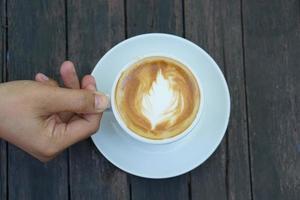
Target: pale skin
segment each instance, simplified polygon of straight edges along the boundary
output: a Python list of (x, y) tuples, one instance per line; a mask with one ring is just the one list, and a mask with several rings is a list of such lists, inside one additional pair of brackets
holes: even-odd
[(109, 107), (109, 99), (103, 94), (96, 92), (96, 86), (95, 79), (90, 75), (84, 76), (80, 83), (74, 66), (72, 62), (66, 61), (61, 65), (60, 72), (65, 88), (59, 87), (58, 83), (41, 73), (36, 74), (35, 81), (16, 81), (0, 84), (0, 137), (5, 140), (17, 146), (41, 161), (46, 162), (53, 158), (66, 148), (79, 141), (87, 138), (99, 128), (102, 112)]

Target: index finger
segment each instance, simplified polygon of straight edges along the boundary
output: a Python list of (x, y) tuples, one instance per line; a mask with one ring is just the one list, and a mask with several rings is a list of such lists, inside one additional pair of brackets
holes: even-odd
[(65, 87), (72, 89), (80, 89), (80, 84), (76, 70), (74, 64), (70, 61), (66, 61), (61, 65), (60, 72), (61, 76), (63, 80)]

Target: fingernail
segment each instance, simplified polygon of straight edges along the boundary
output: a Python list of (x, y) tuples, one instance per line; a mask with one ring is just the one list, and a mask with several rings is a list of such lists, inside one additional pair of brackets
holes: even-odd
[(42, 80), (47, 81), (50, 79), (45, 75), (41, 73), (39, 73), (39, 76)]
[(109, 97), (101, 93), (97, 92), (95, 92), (95, 104), (96, 110), (102, 112), (106, 109), (110, 107), (110, 102)]

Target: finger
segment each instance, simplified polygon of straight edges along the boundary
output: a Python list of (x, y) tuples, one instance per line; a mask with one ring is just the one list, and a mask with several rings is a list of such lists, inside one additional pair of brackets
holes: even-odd
[[(66, 127), (63, 131), (65, 131), (65, 132), (63, 135), (67, 136), (65, 138), (65, 147), (67, 147), (82, 140), (87, 138), (97, 131), (99, 129), (100, 121), (100, 115), (98, 114), (89, 114), (92, 115), (96, 115), (90, 120), (84, 119), (77, 116), (73, 116), (73, 117)], [(71, 120), (75, 117), (78, 118), (75, 120)], [(59, 131), (58, 128), (57, 131)]]
[(61, 76), (63, 80), (65, 87), (75, 89), (80, 89), (80, 83), (74, 65), (71, 61), (66, 61), (61, 65), (60, 72)]
[[(100, 121), (102, 116), (102, 112), (98, 114), (85, 114), (81, 116), (81, 118), (78, 116), (74, 116), (71, 120), (71, 121), (67, 126), (66, 131), (66, 135), (68, 135), (70, 139), (69, 142), (72, 144), (84, 139), (88, 137), (98, 130), (100, 125)], [(82, 81), (82, 86), (85, 86), (82, 88), (91, 91), (96, 91), (96, 86), (94, 78), (91, 76), (85, 76), (85, 77)]]
[(64, 112), (87, 113), (99, 113), (104, 111), (109, 105), (109, 99), (104, 95), (94, 91), (90, 91), (81, 89), (80, 90), (76, 89), (71, 89), (59, 88), (49, 87), (42, 90), (44, 91), (37, 94), (38, 96), (39, 94), (42, 105), (44, 105), (46, 110), (51, 113)]
[(36, 81), (49, 86), (57, 87), (59, 86), (57, 82), (58, 81), (56, 81), (52, 79), (51, 79), (44, 74), (42, 73), (37, 73), (35, 77), (35, 79)]
[[(45, 85), (56, 87), (59, 87), (58, 83), (54, 80), (49, 78), (45, 75), (41, 73), (38, 73), (35, 78), (36, 81), (41, 83)], [(70, 119), (74, 114), (69, 112), (63, 112), (58, 114), (60, 118), (63, 122), (68, 122)]]
[[(95, 87), (96, 83), (94, 77), (90, 75), (85, 75), (82, 80), (81, 83), (82, 89), (86, 89), (91, 91), (95, 91), (96, 90)], [(74, 115), (69, 121), (69, 122), (74, 121), (80, 119), (84, 118), (83, 117), (83, 115)], [(86, 87), (90, 86), (88, 85), (93, 85), (94, 87), (90, 88), (92, 89)]]
[[(64, 83), (65, 87), (73, 89), (80, 89), (80, 83), (78, 79), (78, 74), (77, 76), (76, 70), (73, 63), (70, 61), (65, 61), (61, 66), (60, 70), (60, 74)], [(60, 116), (65, 122), (69, 121), (74, 115), (74, 113), (66, 112), (68, 113), (61, 113)]]
[[(81, 84), (83, 89), (85, 89), (91, 91), (96, 91), (96, 82), (93, 76), (89, 75), (85, 76), (82, 80), (82, 83)], [(99, 121), (102, 115), (102, 113), (98, 114), (100, 115), (92, 115), (88, 114), (81, 116), (84, 118), (89, 121)], [(109, 107), (110, 103), (109, 105), (109, 100), (107, 97), (108, 103), (107, 107), (108, 106)]]
[(88, 84), (89, 85), (92, 85), (96, 87), (96, 82), (93, 76), (89, 75), (85, 75), (82, 80), (81, 82), (81, 86), (83, 89), (87, 89)]
[[(95, 78), (91, 75), (85, 75), (82, 80), (81, 83), (81, 87), (84, 89), (88, 89), (88, 86), (93, 92), (93, 86), (91, 89), (91, 85), (92, 85), (96, 88), (94, 89), (97, 90), (96, 82)], [(97, 91), (99, 92), (99, 93), (107, 96), (109, 100), (109, 95), (106, 94), (102, 92)], [(110, 107), (110, 99), (109, 102), (109, 106), (107, 107)]]

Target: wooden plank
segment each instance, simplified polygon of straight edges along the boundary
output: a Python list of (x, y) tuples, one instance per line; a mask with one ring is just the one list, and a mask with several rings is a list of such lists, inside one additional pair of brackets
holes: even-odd
[[(161, 1), (157, 0), (144, 1), (136, 0), (127, 0), (127, 31), (128, 37), (149, 32), (161, 32), (175, 34), (181, 36), (183, 35), (183, 29), (182, 2), (179, 0), (167, 0), (162, 3)], [(137, 200), (141, 199), (145, 200), (150, 199), (189, 199), (189, 189), (188, 187), (189, 175), (183, 175), (181, 176), (169, 179), (156, 180), (146, 179), (134, 176), (130, 177), (132, 192), (132, 199)]]
[(300, 78), (300, 33), (300, 2), (296, 0), (287, 1), (283, 0), (271, 1), (273, 0), (259, 1), (245, 0), (243, 5), (244, 33), (244, 40), (247, 95), (249, 115), (249, 128), (252, 172), (253, 199), (299, 199), (300, 193), (300, 149), (299, 145), (300, 141), (300, 86), (299, 82)]
[(177, 35), (182, 36), (184, 35), (183, 22), (182, 4), (181, 0), (166, 0), (162, 2), (159, 0), (126, 0), (127, 3), (126, 7), (127, 13), (126, 11), (127, 19), (127, 33), (129, 37), (140, 34), (151, 32), (157, 32), (168, 33)]
[(232, 0), (220, 1), (215, 1), (203, 0), (199, 1), (193, 0), (187, 0), (185, 6), (185, 13), (186, 37), (190, 39), (206, 50), (217, 62), (226, 76), (227, 81), (231, 94), (231, 117), (227, 132), (218, 150), (201, 166), (192, 172), (191, 182), (192, 192), (192, 199), (251, 199), (251, 186), (249, 169), (248, 148), (248, 142), (246, 117), (246, 105), (244, 79), (243, 58), (242, 35), (240, 1)]
[[(62, 62), (65, 58), (65, 12), (63, 0), (41, 1), (33, 1), (29, 3), (25, 1), (11, 0), (7, 4), (8, 22), (8, 47), (9, 51), (8, 70), (8, 77), (9, 81), (20, 79), (33, 79), (36, 72), (41, 71), (51, 76), (58, 75), (59, 67)], [(64, 153), (51, 162), (44, 164), (12, 145), (9, 145), (8, 152), (8, 171), (9, 199), (68, 199), (68, 169), (67, 154)]]
[[(5, 81), (5, 76), (6, 59), (5, 61), (6, 53), (6, 0), (0, 0), (0, 23), (1, 21), (0, 34), (1, 39), (0, 48), (0, 84)], [(7, 199), (7, 143), (0, 138), (0, 199)]]
[[(104, 54), (108, 50), (114, 45), (125, 38), (124, 29), (124, 5), (122, 0), (116, 0), (108, 1), (102, 0), (96, 1), (74, 0), (68, 2), (68, 50), (69, 59), (74, 62), (81, 77), (85, 74), (90, 73), (98, 61)], [(70, 148), (70, 185), (71, 199), (120, 199), (125, 200), (130, 198), (129, 186), (127, 183), (127, 175), (123, 172), (111, 164), (100, 154), (90, 139), (79, 143)]]
[(137, 200), (144, 199), (142, 200), (153, 199), (163, 199), (161, 200), (169, 199), (176, 200), (176, 199), (180, 200), (189, 199), (188, 190), (188, 180), (189, 176), (187, 175), (181, 175), (181, 176), (173, 178), (165, 179), (151, 179), (141, 178), (133, 176), (131, 176), (132, 192), (132, 200)]

